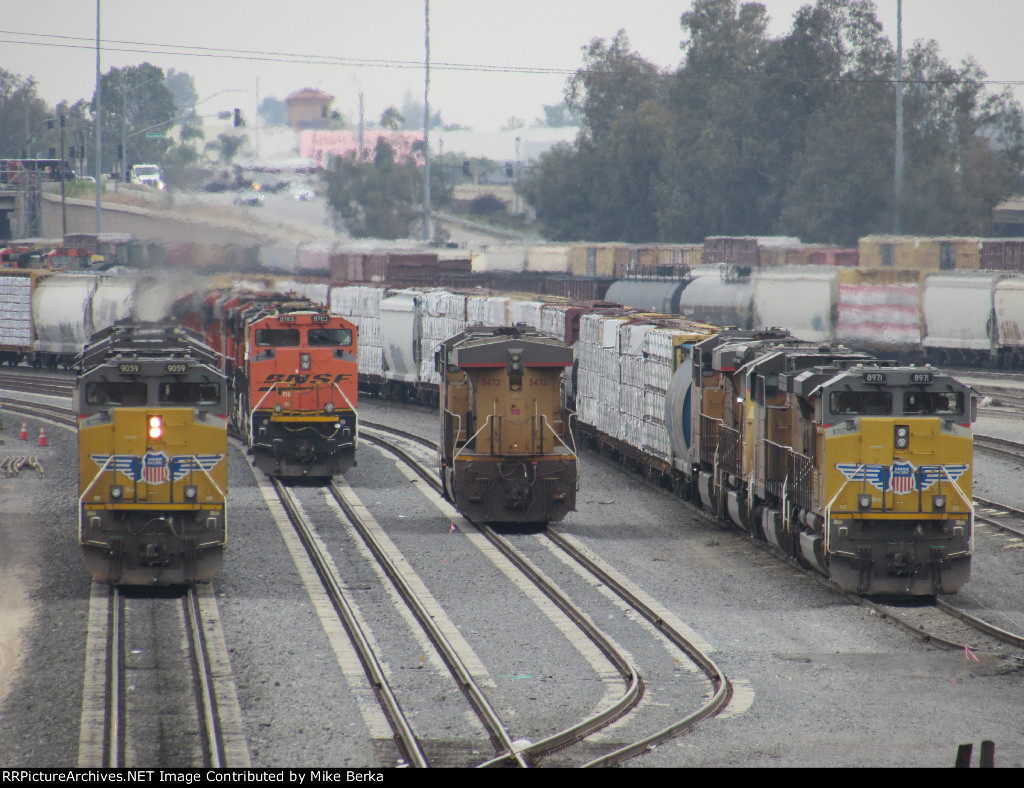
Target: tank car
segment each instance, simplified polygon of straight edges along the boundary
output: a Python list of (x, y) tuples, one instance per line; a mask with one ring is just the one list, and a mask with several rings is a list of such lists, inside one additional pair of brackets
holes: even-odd
[(122, 323), (94, 335), (78, 359), (79, 369), (76, 394), (80, 477), (79, 536), (86, 567), (95, 581), (120, 585), (176, 585), (210, 581), (220, 569), (226, 540), (227, 446), (226, 381), (216, 364), (216, 357), (197, 334), (179, 327)]
[(841, 348), (798, 343), (782, 333), (726, 332), (695, 346), (691, 403), (693, 436), (690, 455), (695, 497), (722, 517), (834, 580), (843, 590), (867, 595), (923, 596), (956, 593), (969, 578), (973, 543), (972, 469), (974, 405), (969, 387), (930, 367), (901, 367)]
[(275, 297), (231, 298), (236, 305), (226, 311), (226, 331), (232, 338), (226, 346), (233, 355), (231, 359), (232, 425), (248, 444), (256, 466), (269, 475), (281, 477), (327, 477), (343, 473), (354, 465), (357, 439), (358, 356), (356, 329), (352, 323), (311, 302), (279, 295)]
[(440, 377), (440, 424), (439, 465), (445, 496), (469, 519), (493, 523), (535, 523), (559, 521), (574, 509), (578, 478), (578, 463), (566, 412), (562, 409), (561, 372), (573, 363), (573, 349), (527, 326), (508, 327), (473, 326), (443, 342), (435, 356), (435, 366)]

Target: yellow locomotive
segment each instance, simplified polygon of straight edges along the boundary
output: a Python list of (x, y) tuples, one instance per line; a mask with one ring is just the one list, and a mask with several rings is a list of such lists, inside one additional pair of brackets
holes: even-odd
[(121, 585), (175, 585), (210, 581), (221, 567), (226, 538), (227, 450), (227, 386), (214, 354), (199, 335), (185, 328), (147, 324), (118, 324), (93, 336), (81, 355), (76, 395), (80, 471), (79, 536), (87, 568), (95, 581)]
[(577, 458), (563, 405), (561, 373), (574, 362), (572, 348), (527, 326), (501, 327), (475, 326), (443, 342), (436, 355), (435, 364), (441, 378), (440, 393), (441, 433), (439, 464), (446, 497), (469, 519), (494, 523), (537, 523), (558, 521), (574, 509), (578, 478)]
[(972, 472), (974, 404), (969, 387), (930, 367), (899, 367), (847, 349), (801, 343), (782, 333), (725, 331), (695, 346), (692, 409), (693, 441), (691, 457), (695, 494), (706, 507), (831, 578), (844, 590), (871, 595), (924, 596), (957, 592), (969, 577), (973, 544)]

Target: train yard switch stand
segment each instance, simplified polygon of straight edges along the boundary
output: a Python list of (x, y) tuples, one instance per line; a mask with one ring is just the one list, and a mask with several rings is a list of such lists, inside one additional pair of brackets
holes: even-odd
[(38, 444), (40, 447), (44, 447), (48, 445), (47, 438), (46, 438), (43, 425), (40, 425), (39, 438)]
[(27, 421), (23, 421), (23, 422), (19, 436), (20, 440), (28, 440), (27, 433)]

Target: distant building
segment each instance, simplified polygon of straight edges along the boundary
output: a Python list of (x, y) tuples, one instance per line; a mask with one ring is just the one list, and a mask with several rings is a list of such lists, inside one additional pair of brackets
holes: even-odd
[(424, 135), (419, 131), (395, 131), (379, 129), (365, 129), (361, 140), (358, 132), (349, 130), (329, 131), (321, 131), (307, 130), (299, 134), (299, 155), (314, 160), (319, 166), (327, 166), (330, 156), (343, 157), (354, 156), (363, 160), (372, 160), (375, 153), (378, 139), (384, 138), (395, 152), (395, 161), (402, 162), (412, 159), (419, 165), (423, 164), (422, 146)]
[(1010, 198), (994, 207), (992, 216), (995, 235), (999, 237), (1017, 237), (1024, 236), (1024, 195)]
[(287, 105), (289, 124), (291, 128), (297, 131), (326, 128), (331, 112), (330, 107), (335, 97), (314, 88), (305, 88), (288, 96), (285, 101)]

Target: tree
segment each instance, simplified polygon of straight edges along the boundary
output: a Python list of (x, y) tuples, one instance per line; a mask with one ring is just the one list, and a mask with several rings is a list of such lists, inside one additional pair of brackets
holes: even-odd
[(389, 106), (382, 114), (380, 120), (381, 127), (390, 130), (400, 130), (405, 122), (405, 117), (395, 106)]
[[(891, 231), (894, 212), (895, 56), (870, 0), (817, 0), (796, 12), (788, 35), (770, 38), (763, 4), (733, 0), (696, 0), (680, 18), (684, 58), (673, 74), (663, 74), (631, 49), (623, 31), (610, 42), (595, 39), (585, 51), (583, 67), (567, 82), (566, 101), (584, 120), (576, 144), (550, 152), (521, 187), (545, 232), (558, 239), (693, 242), (710, 235), (796, 235), (809, 242), (853, 244), (861, 235)], [(1024, 111), (1009, 93), (987, 95), (983, 70), (971, 59), (955, 68), (942, 59), (933, 41), (912, 46), (906, 57), (904, 202), (901, 206), (904, 232), (919, 234), (984, 234), (990, 231), (992, 207), (1020, 188), (1024, 157)]]
[(544, 105), (544, 119), (539, 121), (535, 124), (552, 128), (578, 128), (582, 122), (582, 118), (579, 112), (572, 108), (564, 101), (554, 105)]
[(266, 97), (260, 103), (258, 110), (258, 115), (264, 124), (272, 126), (288, 126), (288, 117), (287, 104), (282, 100), (272, 97)]
[(193, 77), (186, 72), (181, 72), (172, 68), (167, 71), (165, 85), (173, 96), (178, 116), (195, 114), (195, 106), (199, 99), (198, 93), (196, 91)]
[(658, 68), (630, 49), (629, 37), (621, 29), (610, 42), (595, 38), (585, 50), (584, 65), (568, 82), (565, 95), (565, 104), (583, 118), (583, 133), (598, 142), (610, 129), (615, 118), (635, 113), (642, 103), (658, 97), (660, 77)]
[(233, 160), (248, 141), (247, 135), (237, 135), (225, 133), (220, 133), (216, 140), (208, 142), (204, 147), (204, 154), (214, 154), (221, 163), (226, 166), (230, 165)]
[(12, 158), (21, 158), (23, 152), (37, 154), (57, 145), (59, 130), (47, 129), (45, 120), (56, 114), (37, 93), (35, 81), (30, 77), (26, 79), (0, 68), (0, 155)]
[[(122, 69), (112, 68), (100, 78), (103, 106), (103, 134), (102, 171), (110, 172), (114, 161), (118, 159), (117, 150), (119, 145), (125, 144), (124, 155), (128, 166), (141, 162), (159, 162), (172, 143), (169, 139), (147, 138), (147, 131), (168, 131), (178, 116), (175, 98), (166, 84), (163, 70), (148, 63)], [(92, 108), (95, 114), (95, 95)]]
[(418, 204), (422, 190), (419, 170), (414, 161), (396, 162), (394, 150), (386, 140), (378, 137), (373, 162), (360, 162), (352, 155), (334, 158), (326, 173), (328, 201), (334, 215), (336, 226), (346, 228), (353, 237), (362, 238), (396, 239), (411, 236), (422, 217)]

